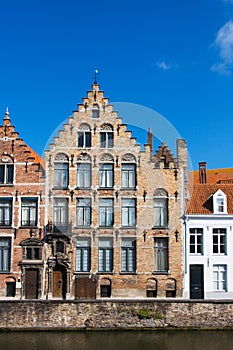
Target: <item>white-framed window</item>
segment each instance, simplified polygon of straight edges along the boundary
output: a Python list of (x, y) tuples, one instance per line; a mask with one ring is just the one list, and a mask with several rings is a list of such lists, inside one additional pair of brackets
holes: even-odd
[(136, 168), (135, 164), (124, 164), (123, 162), (122, 167), (122, 182), (121, 184), (122, 188), (135, 188), (136, 184)]
[(136, 271), (136, 239), (134, 238), (122, 238), (121, 245), (121, 270), (122, 272), (131, 273)]
[(113, 146), (113, 127), (109, 124), (105, 124), (101, 127), (100, 136), (100, 147), (103, 148), (112, 148)]
[(113, 164), (109, 163), (110, 164), (106, 163), (100, 165), (99, 174), (99, 187), (104, 188), (111, 188), (113, 187), (114, 179), (114, 169)]
[(78, 135), (78, 148), (90, 148), (91, 146), (91, 129), (89, 125), (85, 123), (86, 124), (82, 124), (79, 128)]
[(226, 265), (213, 265), (213, 290), (216, 291), (227, 291), (227, 269)]
[(1, 199), (0, 197), (0, 226), (11, 226), (12, 224), (12, 198), (6, 198), (2, 197)]
[(54, 201), (54, 224), (57, 230), (61, 231), (61, 232), (66, 230), (68, 225), (68, 202), (66, 198), (55, 198)]
[(95, 102), (92, 108), (92, 118), (95, 119), (99, 118), (100, 111), (99, 109), (99, 105), (96, 103)]
[(61, 153), (58, 153), (55, 159), (54, 166), (54, 187), (61, 188), (66, 188), (68, 187), (69, 177), (69, 162), (68, 158), (65, 154)]
[(77, 238), (76, 241), (76, 271), (79, 272), (88, 272), (90, 271), (91, 261), (91, 243), (90, 238)]
[(113, 240), (110, 236), (110, 238), (99, 238), (98, 260), (98, 271), (101, 272), (112, 272), (113, 268)]
[(226, 234), (227, 232), (226, 228), (214, 228), (213, 231), (213, 254), (226, 254)]
[(128, 198), (126, 199), (122, 199), (121, 202), (121, 210), (122, 222), (122, 226), (135, 226), (136, 224), (136, 199)]
[(163, 189), (159, 189), (155, 191), (154, 196), (154, 226), (157, 227), (167, 227), (168, 225), (168, 196), (167, 192)]
[(5, 237), (0, 237), (0, 272), (10, 272), (11, 258), (11, 238)]
[(213, 196), (213, 209), (214, 213), (218, 214), (222, 214), (227, 213), (227, 198), (224, 192), (220, 190), (218, 190)]
[(89, 198), (77, 198), (77, 226), (90, 226), (91, 222), (91, 199)]
[(38, 222), (38, 199), (36, 198), (21, 198), (21, 226), (37, 226)]
[(203, 253), (203, 228), (190, 228), (189, 233), (189, 253), (192, 254), (197, 254), (202, 255)]
[(90, 188), (91, 186), (91, 163), (78, 163), (77, 166), (77, 187), (80, 188)]
[(13, 184), (14, 174), (14, 165), (12, 164), (0, 164), (0, 184)]
[(154, 271), (157, 272), (167, 272), (168, 270), (168, 238), (166, 237), (155, 237), (154, 240)]
[(101, 198), (99, 202), (99, 225), (101, 226), (108, 227), (112, 227), (113, 225), (114, 216), (113, 213), (114, 213), (113, 206), (113, 199), (103, 198)]

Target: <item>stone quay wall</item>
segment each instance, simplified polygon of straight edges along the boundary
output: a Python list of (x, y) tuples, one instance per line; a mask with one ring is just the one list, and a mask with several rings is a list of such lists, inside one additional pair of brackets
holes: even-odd
[(199, 302), (179, 300), (174, 301), (166, 300), (155, 301), (127, 300), (114, 300), (108, 301), (104, 300), (84, 301), (0, 301), (0, 330), (81, 330), (85, 331), (90, 330), (115, 330), (182, 329), (218, 329), (233, 328), (233, 301), (203, 301)]

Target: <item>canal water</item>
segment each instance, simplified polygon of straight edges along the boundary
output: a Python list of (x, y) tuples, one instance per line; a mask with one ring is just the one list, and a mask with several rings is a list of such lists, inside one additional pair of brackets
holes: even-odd
[(90, 331), (86, 333), (82, 332), (58, 332), (54, 331), (48, 332), (0, 332), (0, 350), (85, 350), (146, 350), (210, 350), (233, 350), (233, 331), (156, 331), (130, 332), (126, 331), (118, 332), (92, 332)]

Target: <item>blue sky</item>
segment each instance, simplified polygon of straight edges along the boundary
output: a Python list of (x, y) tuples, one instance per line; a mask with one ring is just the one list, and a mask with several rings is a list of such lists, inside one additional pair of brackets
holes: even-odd
[[(232, 167), (233, 139), (232, 135), (233, 123), (233, 0), (94, 0), (85, 1), (77, 0), (8, 0), (0, 2), (0, 42), (1, 48), (0, 63), (0, 112), (3, 116), (8, 105), (12, 122), (24, 140), (41, 155), (49, 137), (60, 123), (70, 115), (92, 84), (92, 72), (96, 67), (99, 71), (98, 82), (112, 102), (124, 102), (141, 105), (156, 111), (166, 119), (187, 142), (193, 167), (197, 168), (199, 161), (207, 161), (207, 168)], [(157, 125), (143, 116), (136, 116), (133, 124), (131, 115), (130, 124), (140, 125), (145, 120), (144, 128), (148, 129), (153, 124), (153, 133), (158, 134), (160, 130), (154, 130)], [(121, 115), (126, 123), (129, 122), (127, 115)]]

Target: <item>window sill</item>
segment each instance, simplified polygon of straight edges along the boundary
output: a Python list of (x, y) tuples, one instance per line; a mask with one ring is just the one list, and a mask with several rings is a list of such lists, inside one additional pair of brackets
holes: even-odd
[(75, 270), (74, 275), (85, 275), (89, 276), (91, 272), (89, 271), (76, 271)]
[(12, 229), (13, 228), (12, 225), (0, 225), (0, 229)]
[(120, 191), (135, 191), (138, 189), (135, 187), (124, 187), (120, 188)]
[(163, 229), (167, 229), (170, 227), (166, 226), (153, 226), (152, 229), (154, 230), (158, 229), (156, 230), (160, 229), (159, 230)]
[(138, 227), (136, 225), (134, 226), (121, 226), (120, 229), (134, 229), (134, 230)]
[(131, 272), (119, 272), (120, 275), (137, 275), (137, 272), (135, 271)]
[(98, 226), (99, 229), (113, 229), (114, 226), (113, 225), (111, 226)]
[(168, 271), (153, 271), (152, 274), (155, 275), (168, 275), (171, 273)]
[(21, 229), (37, 229), (38, 227), (38, 225), (34, 226), (35, 225), (22, 225), (18, 228)]
[(98, 272), (95, 274), (100, 275), (112, 275), (115, 273), (112, 271), (108, 272)]
[(0, 186), (1, 187), (5, 186), (10, 187), (14, 186), (16, 184), (12, 183), (7, 184), (1, 183)]
[(98, 190), (114, 190), (114, 187), (98, 187)]
[(91, 225), (87, 226), (83, 226), (79, 225), (81, 226), (74, 226), (74, 229), (91, 229)]
[(92, 190), (91, 186), (87, 187), (76, 187), (75, 190)]
[(53, 188), (52, 186), (52, 190), (69, 190), (68, 186), (64, 187), (60, 186), (62, 187), (58, 186), (54, 186)]

